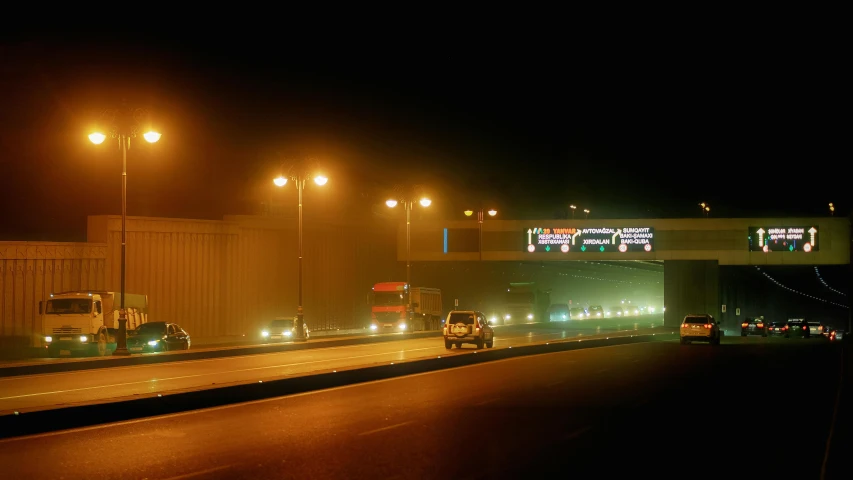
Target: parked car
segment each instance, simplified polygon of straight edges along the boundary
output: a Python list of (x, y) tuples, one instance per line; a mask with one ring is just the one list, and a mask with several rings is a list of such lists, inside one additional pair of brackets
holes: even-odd
[(132, 330), (128, 331), (127, 344), (128, 350), (132, 352), (160, 352), (176, 350), (188, 350), (191, 345), (191, 339), (189, 334), (177, 324), (164, 322), (147, 322)]

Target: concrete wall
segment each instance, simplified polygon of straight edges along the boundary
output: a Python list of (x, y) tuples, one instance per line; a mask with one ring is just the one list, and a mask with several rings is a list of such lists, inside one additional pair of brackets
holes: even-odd
[(664, 301), (666, 308), (664, 315), (664, 322), (665, 326), (677, 327), (682, 321), (684, 316), (690, 314), (709, 314), (719, 317), (719, 265), (717, 261), (711, 260), (672, 260), (664, 262)]
[(107, 249), (105, 243), (4, 242), (0, 242), (0, 346), (25, 346), (34, 332), (38, 330), (38, 303), (52, 292), (83, 289), (101, 289), (105, 287)]

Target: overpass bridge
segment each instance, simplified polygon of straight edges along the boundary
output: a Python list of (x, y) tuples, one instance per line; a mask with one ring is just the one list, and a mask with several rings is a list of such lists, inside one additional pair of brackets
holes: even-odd
[(676, 326), (686, 314), (705, 312), (724, 318), (732, 313), (725, 310), (721, 301), (720, 266), (818, 265), (849, 265), (851, 252), (851, 224), (847, 218), (822, 217), (818, 218), (741, 218), (562, 220), (498, 220), (486, 218), (484, 222), (470, 221), (424, 221), (412, 223), (408, 250), (405, 224), (399, 227), (397, 235), (397, 259), (405, 262), (408, 252), (412, 262), (522, 261), (553, 262), (583, 261), (663, 263), (664, 277), (665, 325)]

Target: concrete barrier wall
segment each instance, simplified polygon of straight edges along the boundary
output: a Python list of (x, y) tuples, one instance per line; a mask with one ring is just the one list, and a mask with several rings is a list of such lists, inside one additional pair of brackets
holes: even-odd
[(0, 348), (27, 345), (31, 336), (39, 330), (38, 303), (53, 292), (86, 289), (101, 289), (105, 288), (107, 247), (105, 243), (5, 242), (0, 242)]

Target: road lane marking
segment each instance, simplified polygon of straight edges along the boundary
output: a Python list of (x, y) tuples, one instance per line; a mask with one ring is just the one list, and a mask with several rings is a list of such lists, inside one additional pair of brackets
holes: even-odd
[(359, 436), (363, 436), (381, 432), (393, 429), (413, 423), (413, 421), (408, 421), (397, 424), (376, 429), (360, 433)]
[[(148, 422), (217, 411), (278, 401), (287, 401), (288, 399), (337, 391), (352, 388), (367, 386), (401, 380), (472, 368), (481, 367), (510, 362), (533, 357), (525, 355), (525, 356), (509, 358), (468, 365), (442, 369), (403, 376), (358, 383), (282, 396), (232, 404), (148, 417), (131, 420), (110, 423), (23, 436), (0, 439), (0, 444), (71, 434)], [(618, 344), (558, 352), (553, 353), (557, 354), (575, 352), (585, 350), (595, 350), (633, 346), (638, 344)]]
[(203, 470), (177, 476), (171, 477), (163, 480), (181, 480), (198, 476), (226, 469), (235, 465), (233, 463), (232, 465), (228, 465), (210, 468)]

